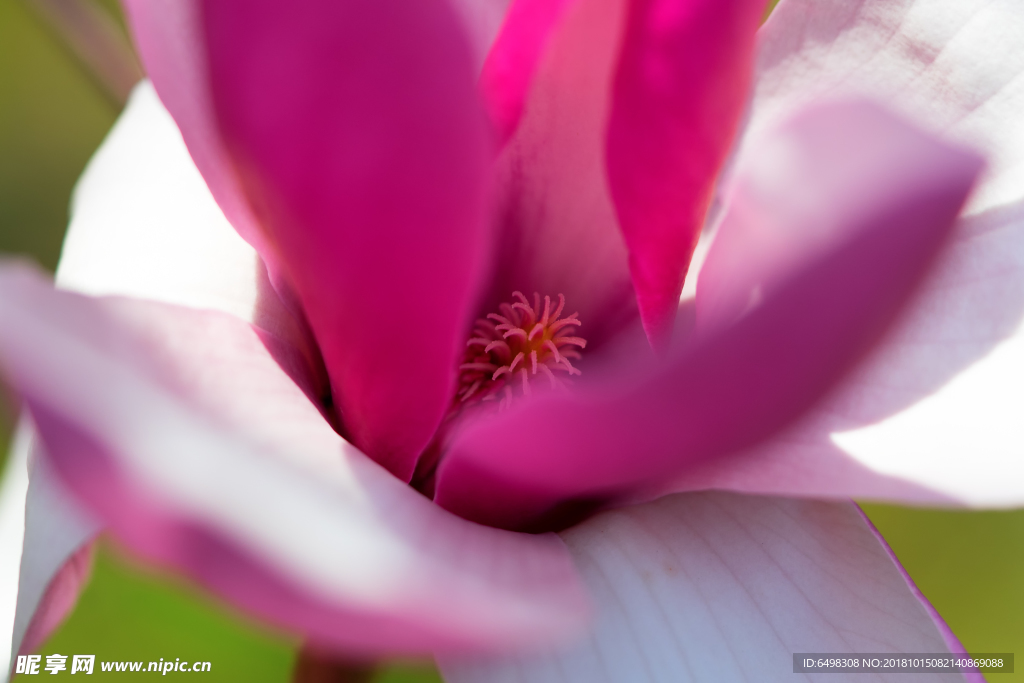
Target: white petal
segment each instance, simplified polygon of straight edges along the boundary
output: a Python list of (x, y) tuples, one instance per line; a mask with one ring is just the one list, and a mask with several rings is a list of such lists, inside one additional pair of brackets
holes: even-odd
[[(19, 578), (17, 611), (12, 642), (12, 655), (25, 650), (25, 639), (34, 619), (40, 620), (38, 612), (44, 597), (54, 579), (70, 559), (93, 539), (100, 529), (99, 521), (81, 505), (64, 486), (42, 454), (42, 447), (34, 433), (31, 438), (29, 469), (29, 483), (25, 513), (25, 531)], [(57, 604), (47, 604), (46, 609), (54, 611), (46, 615), (45, 622), (34, 625), (29, 650), (34, 649), (68, 614), (83, 586), (80, 581), (63, 587), (68, 594), (60, 596)]]
[[(589, 637), (572, 648), (540, 656), (511, 659), (442, 659), (441, 667), (448, 683), (520, 682), (525, 683), (638, 683), (702, 681), (791, 681), (794, 652), (842, 653), (897, 652), (937, 653), (962, 650), (951, 634), (944, 633), (854, 505), (742, 496), (722, 493), (673, 495), (648, 504), (604, 513), (563, 534), (596, 602), (599, 615)], [(865, 674), (845, 676), (832, 674), (804, 680), (868, 682), (890, 678)], [(929, 680), (963, 680), (958, 673), (925, 677)]]
[[(41, 456), (31, 421), (25, 415), (19, 422), (4, 483), (3, 501), (0, 505), (0, 542), (3, 552), (0, 556), (0, 586), (4, 592), (0, 599), (0, 618), (4, 619), (4, 627), (0, 634), (9, 645), (11, 658), (24, 647), (26, 633), (49, 585), (71, 556), (81, 549), (99, 530), (98, 524), (67, 492)], [(35, 640), (45, 637), (65, 617), (78, 591), (75, 587), (47, 616), (46, 622), (35, 625)], [(0, 658), (0, 674), (6, 675), (9, 663)], [(7, 657), (6, 644), (0, 647), (3, 657)]]
[(18, 593), (18, 575), (24, 537), (25, 504), (28, 487), (27, 465), (30, 434), (27, 423), (21, 422), (18, 427), (0, 484), (0, 681), (6, 681), (10, 662), (10, 652)]
[(71, 208), (71, 219), (56, 277), (60, 287), (94, 295), (118, 294), (228, 312), (251, 321), (258, 296), (259, 260), (254, 249), (238, 236), (221, 212), (192, 161), (177, 128), (147, 80), (135, 87), (126, 109), (88, 165), (75, 190)]

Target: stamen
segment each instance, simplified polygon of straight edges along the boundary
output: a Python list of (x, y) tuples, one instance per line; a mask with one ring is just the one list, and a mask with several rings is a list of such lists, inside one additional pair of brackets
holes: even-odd
[(497, 349), (501, 349), (511, 357), (511, 350), (508, 344), (503, 340), (494, 340), (487, 344), (484, 350), (484, 353), (489, 353), (493, 350)]
[(461, 400), (464, 401), (468, 400), (479, 388), (482, 384), (482, 380), (477, 380), (467, 389), (463, 392), (461, 396)]
[(578, 337), (559, 337), (554, 341), (566, 344), (572, 344), (584, 349), (586, 346), (586, 340), (582, 338)]
[(573, 318), (578, 314), (574, 313), (572, 317), (558, 321), (549, 325), (548, 328), (553, 334), (567, 326), (581, 326), (580, 322)]
[(512, 362), (509, 366), (509, 370), (510, 372), (514, 371), (517, 365), (524, 358), (524, 354), (521, 350), (515, 357)]
[(562, 363), (567, 370), (570, 375), (577, 375), (581, 374), (579, 370), (574, 367), (569, 361), (569, 360), (563, 357)]
[(560, 383), (549, 366), (543, 364), (539, 367), (549, 378), (552, 389), (556, 389), (560, 387)]
[(503, 338), (507, 339), (511, 336), (515, 335), (520, 336), (525, 340), (529, 340), (527, 333), (521, 328), (518, 327), (511, 329), (504, 333)]
[(531, 394), (529, 383), (529, 374), (525, 368), (519, 373), (522, 377), (522, 388), (525, 396)]
[[(450, 415), (454, 416), (463, 406), (473, 402), (496, 401), (500, 410), (507, 409), (518, 397), (531, 395), (533, 387), (529, 376), (544, 373), (552, 389), (564, 389), (570, 381), (568, 377), (582, 374), (570, 361), (581, 358), (579, 350), (586, 347), (586, 340), (575, 333), (581, 324), (576, 313), (564, 318), (565, 297), (559, 293), (557, 305), (553, 305), (552, 297), (533, 292), (532, 303), (523, 292), (515, 291), (511, 302), (500, 303), (498, 311), (476, 321), (459, 368), (459, 386)], [(519, 381), (512, 381), (515, 374), (520, 376)]]
[[(559, 304), (552, 316), (552, 318), (557, 320), (564, 308), (565, 303), (565, 299), (563, 295), (559, 293)], [(571, 317), (575, 317), (577, 315), (574, 313)]]

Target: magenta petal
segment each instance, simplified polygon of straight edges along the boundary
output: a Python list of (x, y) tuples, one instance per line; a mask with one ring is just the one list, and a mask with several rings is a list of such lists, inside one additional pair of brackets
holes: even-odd
[(521, 115), (526, 97), (534, 74), (551, 34), (571, 0), (514, 0), (506, 16), (505, 21), (484, 65), (480, 79), (483, 96), (493, 124), (497, 130), (500, 142), (504, 143), (513, 133)]
[(417, 458), (441, 421), (451, 398), (455, 367), (489, 246), (484, 224), (488, 158), (486, 123), (478, 102), (469, 48), (457, 19), (442, 0), (354, 2), (211, 2), (204, 5), (211, 78), (219, 123), (251, 200), (257, 205), (323, 353), (343, 428), (353, 442), (400, 478), (409, 480)]
[(981, 165), (975, 156), (945, 146), (870, 105), (851, 104), (813, 110), (794, 120), (759, 151), (757, 167), (743, 172), (698, 285), (698, 310), (707, 331), (655, 370), (603, 380), (582, 386), (572, 394), (548, 395), (467, 427), (456, 439), (439, 472), (437, 501), (449, 510), (486, 523), (515, 527), (533, 524), (559, 503), (630, 495), (697, 462), (750, 445), (776, 432), (812, 405), (877, 341), (927, 270), (960, 209)]
[(616, 75), (607, 138), (607, 164), (610, 189), (629, 252), (630, 270), (644, 326), (652, 343), (663, 344), (670, 334), (688, 265), (708, 210), (716, 178), (734, 137), (748, 94), (753, 66), (754, 38), (764, 10), (764, 0), (642, 0), (631, 3), (624, 41)]

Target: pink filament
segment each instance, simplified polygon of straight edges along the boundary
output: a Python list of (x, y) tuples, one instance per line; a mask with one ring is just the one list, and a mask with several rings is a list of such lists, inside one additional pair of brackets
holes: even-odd
[[(470, 401), (497, 401), (502, 409), (509, 407), (517, 395), (530, 395), (533, 390), (528, 376), (544, 372), (552, 389), (567, 387), (567, 377), (581, 373), (569, 360), (581, 358), (578, 350), (586, 347), (586, 341), (575, 334), (581, 325), (577, 313), (561, 318), (566, 303), (562, 293), (553, 309), (551, 296), (542, 296), (535, 292), (532, 303), (522, 292), (515, 291), (512, 302), (501, 303), (498, 311), (476, 321), (459, 370), (459, 387), (453, 407), (453, 414)], [(511, 384), (512, 375), (517, 373), (522, 376), (519, 383)], [(563, 373), (560, 378), (555, 371)]]

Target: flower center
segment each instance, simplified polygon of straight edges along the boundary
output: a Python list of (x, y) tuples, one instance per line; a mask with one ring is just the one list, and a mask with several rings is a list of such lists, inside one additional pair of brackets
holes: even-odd
[(565, 387), (570, 376), (581, 374), (570, 362), (581, 357), (578, 349), (586, 348), (586, 340), (574, 334), (581, 324), (576, 313), (560, 319), (565, 303), (564, 295), (558, 294), (558, 306), (552, 311), (551, 297), (544, 296), (542, 310), (540, 295), (535, 293), (532, 305), (521, 292), (515, 291), (512, 302), (499, 305), (499, 313), (492, 313), (476, 322), (459, 371), (459, 387), (455, 400), (455, 409), (477, 401), (499, 401), (500, 409), (506, 409), (516, 395), (530, 395), (532, 381), (544, 378), (554, 389)]

